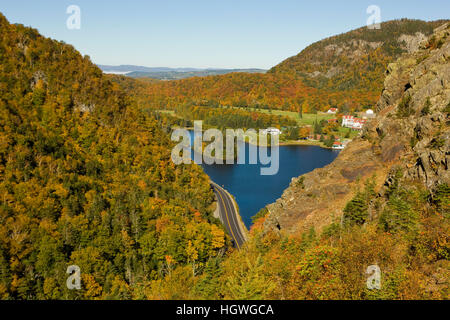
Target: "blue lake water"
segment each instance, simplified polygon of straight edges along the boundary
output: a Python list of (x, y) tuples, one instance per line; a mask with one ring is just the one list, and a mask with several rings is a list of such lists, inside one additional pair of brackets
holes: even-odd
[[(279, 146), (279, 170), (276, 175), (264, 176), (260, 174), (260, 167), (266, 167), (259, 164), (210, 165), (204, 164), (201, 165), (204, 171), (213, 181), (222, 186), (234, 196), (238, 204), (241, 216), (247, 227), (252, 226), (251, 217), (255, 215), (261, 209), (280, 198), (284, 190), (289, 186), (291, 179), (329, 164), (338, 156), (339, 151), (326, 149), (316, 146), (294, 146)], [(249, 147), (246, 143), (245, 149), (238, 152), (245, 152), (246, 158), (248, 163), (248, 153)], [(191, 131), (191, 139), (193, 134)]]

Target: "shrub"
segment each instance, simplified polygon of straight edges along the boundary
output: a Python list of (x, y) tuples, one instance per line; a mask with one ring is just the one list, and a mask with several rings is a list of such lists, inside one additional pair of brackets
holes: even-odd
[(409, 116), (413, 114), (413, 110), (412, 110), (410, 105), (411, 101), (411, 96), (407, 95), (405, 96), (404, 96), (398, 106), (397, 111), (397, 116), (401, 118), (409, 117)]
[(421, 112), (421, 115), (424, 116), (430, 114), (431, 110), (430, 109), (431, 105), (430, 98), (428, 97), (425, 103), (424, 107)]
[(435, 137), (437, 138), (433, 138), (429, 145), (430, 148), (434, 149), (438, 149), (444, 146), (445, 142), (445, 140), (444, 139), (440, 137)]
[(398, 233), (403, 232), (408, 233), (413, 232), (417, 230), (418, 218), (418, 213), (412, 209), (408, 200), (410, 194), (403, 190), (402, 191), (394, 193), (390, 198), (387, 204), (380, 217), (379, 222), (380, 225), (384, 231), (392, 233)]
[(443, 112), (446, 113), (450, 113), (450, 101), (444, 109)]
[(433, 202), (439, 210), (446, 214), (450, 213), (450, 187), (445, 183), (437, 186), (433, 198)]
[(267, 208), (262, 208), (264, 209), (261, 209), (258, 213), (251, 217), (252, 221), (252, 223), (255, 223), (258, 219), (263, 218), (269, 213), (269, 212)]
[(374, 189), (375, 185), (374, 178), (366, 181), (364, 190), (358, 192), (352, 200), (348, 202), (344, 209), (344, 222), (347, 224), (356, 224), (361, 225), (365, 223), (369, 215), (368, 210), (370, 201), (375, 197), (375, 193)]
[(299, 186), (303, 189), (305, 189), (304, 180), (305, 182), (305, 178), (306, 177), (302, 176), (297, 180), (296, 185)]
[(344, 209), (344, 221), (347, 223), (363, 225), (367, 219), (368, 215), (368, 206), (363, 194), (359, 191), (352, 200), (348, 202)]

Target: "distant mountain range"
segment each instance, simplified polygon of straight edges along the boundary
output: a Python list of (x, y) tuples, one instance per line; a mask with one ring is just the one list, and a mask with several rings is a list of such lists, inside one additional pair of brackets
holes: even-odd
[(130, 65), (111, 66), (107, 65), (97, 65), (101, 70), (106, 73), (127, 75), (127, 76), (135, 78), (150, 78), (162, 80), (172, 80), (183, 79), (193, 77), (199, 77), (216, 75), (220, 75), (237, 72), (248, 73), (264, 73), (268, 70), (254, 68), (244, 69), (217, 69), (209, 68), (205, 69), (195, 68), (179, 68), (157, 67), (149, 67)]

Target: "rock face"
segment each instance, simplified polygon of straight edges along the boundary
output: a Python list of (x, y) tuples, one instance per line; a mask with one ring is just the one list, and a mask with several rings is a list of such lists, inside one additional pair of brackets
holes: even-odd
[(400, 36), (398, 40), (400, 42), (403, 44), (404, 49), (406, 49), (408, 53), (413, 53), (419, 49), (420, 47), (420, 43), (426, 40), (426, 36), (422, 33), (418, 32), (414, 35), (407, 35), (405, 34)]
[(383, 194), (383, 185), (388, 186), (393, 170), (401, 167), (404, 177), (422, 182), (431, 192), (438, 183), (450, 183), (450, 176), (448, 168), (450, 151), (449, 109), (450, 105), (450, 24), (447, 23), (435, 30), (434, 34), (420, 43), (419, 48), (412, 53), (406, 54), (388, 66), (383, 92), (377, 106), (377, 117), (369, 122), (359, 138), (352, 141), (333, 163), (324, 168), (318, 169), (299, 178), (294, 178), (290, 186), (277, 202), (268, 206), (269, 213), (265, 221), (265, 228), (283, 232), (305, 231), (312, 227), (319, 229), (341, 217), (344, 206), (353, 196), (360, 185), (359, 181), (375, 176), (376, 184)]

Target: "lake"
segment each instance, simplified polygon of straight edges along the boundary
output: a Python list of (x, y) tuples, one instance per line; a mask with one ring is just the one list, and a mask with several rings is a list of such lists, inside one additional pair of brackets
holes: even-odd
[[(255, 215), (261, 209), (280, 198), (283, 192), (289, 185), (293, 177), (297, 177), (304, 174), (325, 166), (332, 162), (338, 155), (340, 151), (326, 149), (316, 146), (309, 146), (291, 145), (291, 146), (279, 146), (279, 170), (276, 175), (268, 176), (260, 175), (260, 168), (263, 166), (259, 164), (253, 165), (248, 164), (220, 165), (201, 165), (205, 173), (216, 183), (222, 186), (234, 196), (238, 204), (241, 217), (248, 228), (252, 225), (251, 217)], [(238, 152), (245, 152), (247, 160), (249, 147), (246, 143), (245, 149)]]

